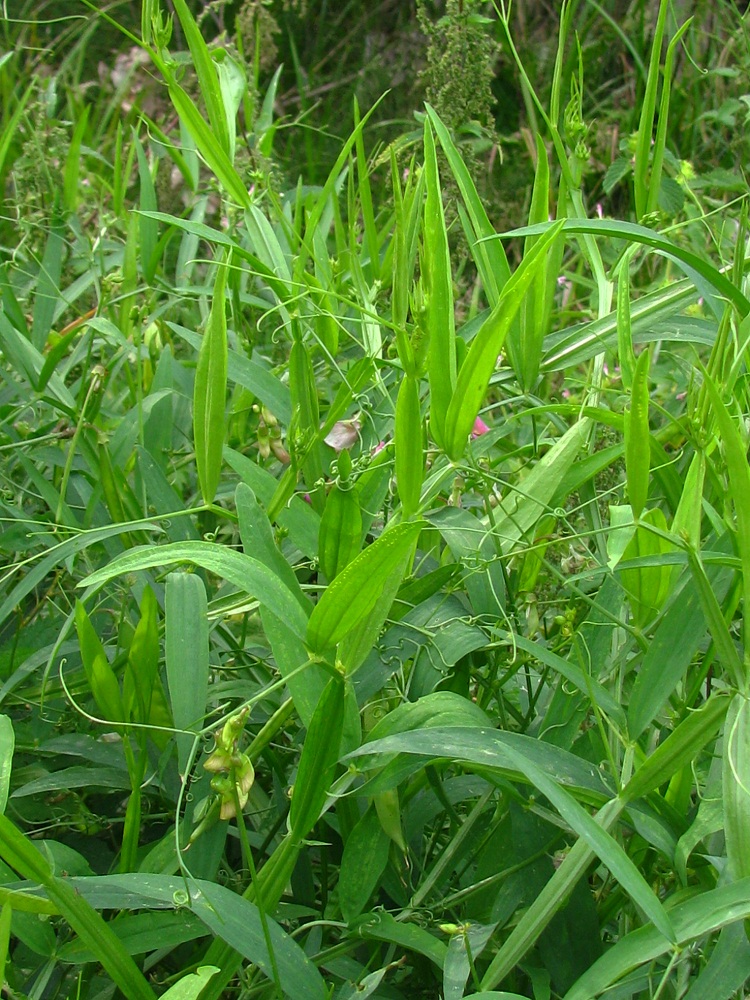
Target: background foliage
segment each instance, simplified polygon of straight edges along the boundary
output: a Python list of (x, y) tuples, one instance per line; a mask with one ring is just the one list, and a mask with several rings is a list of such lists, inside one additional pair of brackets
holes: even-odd
[(326, 998), (727, 998), (741, 996), (750, 971), (750, 726), (748, 386), (747, 190), (749, 18), (734, 2), (515, 4), (282, 0), (167, 7), (23, 3), (4, 20), (0, 71), (0, 478), (0, 981), (10, 997)]

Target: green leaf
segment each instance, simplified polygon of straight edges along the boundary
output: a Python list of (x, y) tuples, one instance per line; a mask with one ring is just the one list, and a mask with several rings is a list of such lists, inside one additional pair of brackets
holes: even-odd
[(699, 709), (689, 713), (669, 735), (646, 759), (638, 768), (621, 793), (621, 798), (628, 802), (647, 794), (664, 784), (685, 765), (696, 759), (698, 754), (718, 731), (729, 707), (729, 699), (726, 695), (714, 694)]
[(730, 873), (735, 880), (750, 875), (750, 700), (744, 694), (737, 694), (733, 698), (728, 711), (725, 729), (722, 780), (724, 825), (727, 860)]
[(413, 550), (424, 524), (420, 521), (404, 523), (389, 528), (349, 564), (328, 587), (310, 616), (307, 633), (307, 644), (314, 653), (322, 653), (325, 649), (338, 643), (360, 623), (375, 607), (383, 589), (392, 578), (394, 571)]
[(447, 946), (423, 928), (413, 923), (397, 921), (391, 914), (381, 910), (364, 915), (354, 928), (357, 935), (363, 938), (383, 941), (425, 956), (436, 966), (438, 970), (442, 970), (447, 952)]
[(625, 412), (625, 457), (628, 495), (634, 518), (639, 518), (647, 500), (649, 483), (650, 461), (649, 416), (649, 393), (648, 378), (650, 362), (650, 350), (644, 350), (637, 359), (632, 385), (630, 405)]
[(487, 243), (487, 238), (497, 236), (490, 222), (483, 203), (477, 191), (470, 173), (452, 139), (449, 132), (433, 108), (427, 103), (425, 108), (462, 196), (473, 232), (466, 233), (491, 308), (495, 306), (504, 285), (510, 277), (510, 271), (502, 244), (494, 239)]
[[(179, 878), (142, 872), (135, 874), (115, 875), (70, 879), (74, 888), (97, 909), (113, 909), (174, 908), (177, 904), (187, 906), (203, 922), (213, 935), (258, 967), (269, 980), (273, 978), (271, 959), (258, 906), (224, 886), (205, 880)], [(297, 942), (267, 915), (266, 922), (282, 988), (288, 997), (315, 1000), (327, 1000), (328, 995), (322, 977), (313, 963)], [(205, 964), (215, 964), (224, 970), (223, 966), (206, 955)]]
[(10, 784), (11, 771), (15, 742), (15, 737), (11, 719), (6, 715), (0, 715), (0, 815), (5, 812)]
[(180, 542), (157, 547), (151, 546), (137, 547), (117, 557), (108, 564), (81, 581), (80, 587), (98, 587), (117, 576), (151, 568), (168, 566), (186, 562), (195, 564), (233, 584), (243, 593), (247, 593), (285, 619), (288, 627), (299, 639), (306, 635), (307, 619), (299, 603), (284, 584), (263, 564), (250, 556), (210, 542)]
[(222, 452), (226, 430), (225, 419), (228, 353), (225, 291), (227, 275), (227, 265), (221, 262), (217, 271), (212, 298), (212, 304), (199, 354), (195, 378), (193, 412), (193, 424), (197, 469), (202, 496), (206, 504), (212, 503), (220, 480), (222, 460)]
[[(750, 313), (750, 303), (743, 293), (728, 277), (702, 257), (670, 240), (653, 230), (641, 225), (607, 219), (567, 219), (563, 224), (563, 231), (567, 233), (583, 233), (615, 240), (620, 239), (650, 247), (658, 253), (672, 260), (695, 282), (697, 278), (707, 282), (720, 296), (729, 299), (743, 317)], [(506, 232), (499, 238), (508, 239), (543, 233), (561, 223), (543, 223)]]
[(90, 905), (66, 880), (54, 876), (45, 858), (6, 817), (0, 815), (0, 857), (24, 878), (37, 882), (44, 886), (49, 898), (82, 941), (91, 951), (128, 1000), (155, 1000), (155, 995), (145, 978), (110, 927)]
[(225, 154), (230, 154), (230, 143), (227, 116), (218, 77), (212, 55), (185, 0), (174, 0), (174, 5), (181, 24), (193, 59), (193, 63), (197, 74), (200, 91), (206, 106), (214, 140)]
[[(544, 267), (547, 249), (565, 224), (562, 220), (552, 226), (527, 254), (503, 289), (497, 304), (482, 325), (471, 344), (468, 354), (459, 371), (445, 417), (445, 449), (452, 461), (458, 461), (465, 450), (472, 428), (485, 397), (491, 376), (495, 370), (498, 357), (511, 324), (539, 269)], [(431, 406), (435, 404), (433, 391)], [(434, 383), (431, 376), (431, 390)]]
[[(181, 572), (168, 574), (165, 589), (165, 652), (168, 687), (173, 720), (176, 729), (200, 731), (204, 718), (208, 699), (209, 672), (209, 651), (207, 601), (204, 583), (198, 575)], [(179, 773), (184, 776), (194, 739), (186, 733), (178, 733), (176, 737)]]
[(424, 118), (424, 145), (426, 188), (427, 195), (425, 204), (423, 229), (424, 237), (421, 267), (425, 291), (426, 324), (429, 344), (428, 368), (430, 388), (430, 427), (432, 435), (439, 447), (445, 447), (445, 426), (448, 410), (456, 384), (456, 356), (453, 290), (450, 258), (436, 153), (430, 119)]
[(199, 966), (196, 972), (187, 974), (161, 995), (161, 1000), (196, 1000), (210, 979), (220, 970), (214, 966)]
[(347, 838), (344, 848), (339, 876), (339, 901), (344, 919), (349, 923), (364, 910), (370, 897), (378, 885), (388, 860), (390, 840), (383, 828), (376, 810), (371, 806), (365, 812)]
[(330, 679), (322, 694), (309, 725), (293, 789), (289, 818), (290, 828), (293, 838), (299, 842), (308, 834), (317, 820), (324, 805), (338, 759), (344, 715), (345, 683), (339, 675)]
[(99, 639), (82, 602), (76, 601), (75, 621), (84, 669), (90, 690), (98, 707), (105, 719), (109, 721), (126, 721), (126, 714), (117, 678), (107, 658), (104, 648)]
[[(602, 993), (629, 972), (672, 952), (674, 946), (656, 927), (642, 927), (620, 938), (574, 985), (565, 996), (564, 1000), (590, 1000)], [(721, 928), (750, 916), (750, 877), (737, 882), (701, 893), (697, 896), (676, 904), (670, 910), (670, 918), (680, 949)]]

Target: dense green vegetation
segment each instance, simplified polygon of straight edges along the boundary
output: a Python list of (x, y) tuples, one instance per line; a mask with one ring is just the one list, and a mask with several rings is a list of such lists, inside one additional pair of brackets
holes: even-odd
[(0, 74), (0, 518), (0, 981), (8, 998), (281, 998), (730, 1000), (750, 976), (750, 430), (747, 166), (750, 150), (750, 23), (734, 3), (569, 0), (556, 10), (530, 3), (255, 0), (208, 5), (142, 0), (142, 6), (20, 3), (4, 22)]

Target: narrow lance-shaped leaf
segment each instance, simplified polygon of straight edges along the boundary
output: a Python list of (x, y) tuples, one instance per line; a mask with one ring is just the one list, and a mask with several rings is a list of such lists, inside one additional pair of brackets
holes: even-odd
[(670, 941), (675, 939), (674, 932), (668, 916), (661, 903), (637, 867), (624, 850), (589, 814), (578, 802), (543, 770), (507, 745), (504, 750), (510, 760), (553, 804), (578, 835), (584, 839), (607, 867), (623, 888), (642, 909), (653, 923)]
[(496, 305), (503, 286), (510, 277), (510, 271), (502, 244), (497, 240), (482, 242), (496, 235), (470, 174), (447, 129), (433, 108), (426, 103), (426, 110), (462, 196), (473, 233), (471, 237), (467, 231), (473, 256), (491, 307)]
[(201, 94), (205, 103), (215, 141), (226, 154), (230, 154), (230, 141), (226, 113), (218, 77), (211, 53), (185, 0), (174, 0), (174, 5), (187, 41), (198, 78)]
[[(536, 380), (540, 366), (543, 340), (547, 332), (549, 288), (548, 272), (549, 260), (545, 258), (544, 266), (540, 266), (536, 271), (529, 294), (524, 297), (520, 311), (519, 322), (511, 326), (507, 342), (509, 356), (517, 377), (524, 391), (530, 392)], [(529, 218), (529, 225), (548, 220), (550, 199), (550, 173), (546, 146), (541, 136), (537, 134), (536, 139), (537, 162)], [(530, 252), (539, 237), (529, 236), (525, 239), (524, 256)]]
[(456, 355), (454, 306), (450, 258), (434, 140), (429, 119), (425, 119), (424, 136), (426, 193), (422, 271), (426, 294), (426, 318), (429, 344), (430, 426), (432, 435), (439, 447), (445, 447), (445, 429), (448, 410), (456, 383)]
[(620, 264), (617, 291), (616, 321), (617, 325), (618, 352), (623, 386), (628, 392), (632, 387), (636, 364), (635, 354), (633, 349), (629, 273), (629, 264), (637, 248), (633, 247), (626, 251)]
[(12, 723), (10, 717), (6, 715), (0, 715), (0, 814), (4, 813), (6, 806), (9, 792), (11, 771), (15, 742), (15, 737)]
[(656, 135), (654, 140), (651, 173), (649, 181), (646, 213), (657, 211), (661, 184), (664, 155), (668, 131), (669, 113), (669, 108), (672, 91), (672, 78), (675, 56), (680, 42), (694, 18), (690, 17), (678, 30), (669, 43), (663, 71), (663, 79)]
[(326, 798), (333, 776), (335, 765), (338, 759), (343, 724), (345, 685), (342, 676), (334, 676), (329, 681), (322, 694), (309, 725), (293, 790), (289, 818), (292, 837), (298, 842), (307, 835), (317, 820)]
[(745, 677), (742, 687), (745, 691), (750, 680), (750, 470), (747, 459), (747, 447), (729, 413), (713, 380), (704, 371), (704, 384), (712, 405), (724, 450), (729, 482), (729, 487), (734, 505), (737, 524), (737, 542), (742, 568), (743, 596), (743, 633)]
[(660, 1), (656, 25), (653, 38), (646, 88), (641, 109), (637, 138), (633, 173), (636, 215), (639, 221), (645, 213), (648, 199), (648, 185), (647, 181), (658, 84), (659, 80), (661, 55), (666, 18), (669, 5), (667, 0)]
[(198, 477), (202, 495), (206, 504), (212, 503), (220, 480), (223, 447), (225, 435), (225, 419), (228, 355), (225, 293), (227, 273), (227, 266), (223, 262), (219, 265), (214, 286), (211, 308), (199, 354), (195, 378), (193, 419), (194, 437)]
[(730, 706), (725, 724), (722, 781), (724, 816), (724, 830), (728, 864), (732, 878), (739, 879), (750, 875), (750, 701), (744, 694), (736, 694)]
[(487, 318), (471, 344), (467, 357), (461, 367), (445, 418), (445, 449), (452, 461), (459, 461), (466, 447), (473, 426), (487, 391), (490, 378), (496, 367), (498, 357), (511, 324), (539, 268), (544, 266), (546, 251), (564, 225), (562, 220), (552, 226), (526, 256), (504, 288), (497, 305)]
[(99, 710), (108, 721), (125, 721), (125, 712), (117, 678), (107, 658), (105, 651), (82, 603), (78, 600), (75, 611), (75, 621), (84, 669), (90, 689)]

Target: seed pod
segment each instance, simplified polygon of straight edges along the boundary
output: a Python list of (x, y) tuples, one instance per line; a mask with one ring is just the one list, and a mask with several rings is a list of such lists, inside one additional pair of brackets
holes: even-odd
[(407, 377), (401, 383), (397, 399), (395, 427), (395, 453), (396, 480), (404, 517), (408, 518), (415, 513), (419, 505), (424, 472), (423, 438), (418, 383), (415, 378)]

